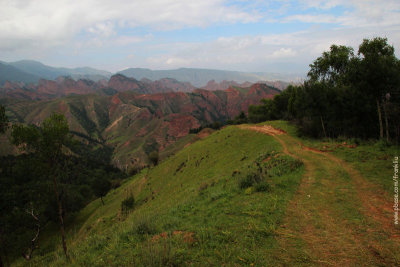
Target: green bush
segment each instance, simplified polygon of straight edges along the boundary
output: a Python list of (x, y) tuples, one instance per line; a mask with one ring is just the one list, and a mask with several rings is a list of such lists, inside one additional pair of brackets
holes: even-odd
[(151, 223), (148, 221), (142, 221), (140, 222), (139, 222), (135, 229), (136, 234), (143, 236), (144, 235), (151, 235), (156, 233), (155, 226)]
[(263, 181), (255, 185), (255, 191), (258, 192), (266, 192), (270, 191), (271, 187), (270, 186), (267, 182)]
[(133, 195), (131, 194), (121, 202), (121, 211), (123, 212), (127, 212), (132, 209), (134, 208), (135, 201)]
[(378, 151), (384, 151), (389, 147), (391, 146), (391, 143), (384, 139), (380, 139), (380, 140), (376, 142), (375, 146), (380, 150)]
[(156, 151), (151, 152), (148, 156), (149, 160), (153, 165), (154, 166), (156, 166), (158, 164), (159, 160), (159, 153)]
[(127, 173), (129, 176), (133, 176), (140, 172), (141, 168), (140, 166), (132, 166), (128, 168)]
[(247, 177), (243, 177), (239, 182), (239, 188), (242, 189), (248, 188), (252, 186), (254, 182), (253, 181), (250, 176), (245, 176)]
[(256, 183), (262, 182), (261, 181), (262, 179), (258, 173), (251, 173), (246, 176), (241, 178), (239, 182), (239, 188), (242, 189), (248, 188), (252, 186)]

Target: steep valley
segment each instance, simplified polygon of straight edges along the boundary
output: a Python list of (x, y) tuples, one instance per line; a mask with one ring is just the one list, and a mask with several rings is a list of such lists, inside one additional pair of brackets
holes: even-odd
[[(271, 98), (280, 91), (264, 84), (255, 84), (248, 88), (233, 87), (220, 91), (210, 91), (203, 89), (196, 89), (189, 93), (179, 92), (169, 92), (150, 94), (143, 94), (148, 87), (133, 83), (133, 78), (127, 80), (120, 75), (109, 80), (119, 91), (111, 96), (102, 94), (94, 94), (91, 90), (82, 91), (90, 94), (61, 96), (54, 89), (52, 94), (60, 97), (40, 100), (28, 100), (24, 98), (3, 98), (0, 103), (6, 106), (7, 114), (11, 121), (38, 125), (51, 114), (55, 112), (65, 114), (72, 132), (87, 143), (92, 143), (94, 148), (102, 150), (106, 146), (113, 151), (111, 156), (113, 164), (122, 169), (141, 168), (148, 164), (147, 155), (153, 151), (158, 151), (163, 159), (175, 151), (174, 145), (181, 148), (199, 138), (194, 134), (189, 134), (191, 129), (196, 129), (207, 124), (218, 121), (224, 122), (236, 116), (242, 111), (247, 111), (249, 105), (258, 104), (262, 98)], [(133, 84), (137, 85), (136, 89), (142, 88), (140, 92), (135, 92)]]

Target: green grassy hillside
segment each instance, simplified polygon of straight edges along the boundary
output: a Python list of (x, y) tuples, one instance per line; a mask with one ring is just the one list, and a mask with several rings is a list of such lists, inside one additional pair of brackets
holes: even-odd
[[(18, 261), (14, 265), (56, 266), (241, 266), (398, 266), (400, 262), (400, 230), (393, 222), (393, 199), (391, 182), (393, 173), (391, 159), (400, 152), (398, 147), (384, 147), (379, 144), (365, 143), (358, 145), (334, 141), (326, 142), (294, 137), (295, 129), (285, 122), (278, 121), (253, 125), (231, 126), (215, 132), (209, 136), (192, 144), (161, 163), (130, 178), (119, 188), (112, 191), (104, 198), (105, 205), (98, 199), (88, 205), (67, 226), (70, 260), (66, 261), (61, 248), (59, 235), (56, 227), (41, 237), (40, 248), (35, 251), (32, 262)], [(121, 210), (121, 205), (132, 195), (135, 201), (132, 209)]]
[[(208, 137), (193, 144), (150, 170), (145, 170), (133, 177), (122, 186), (108, 194), (104, 199), (105, 206), (98, 200), (90, 204), (77, 216), (76, 221), (69, 224), (68, 242), (72, 266), (99, 266), (110, 265), (117, 266), (137, 264), (141, 266), (204, 264), (263, 264), (272, 260), (270, 251), (276, 247), (274, 232), (281, 222), (287, 205), (298, 185), (303, 171), (302, 163), (282, 153), (280, 145), (270, 136), (234, 127), (229, 127), (214, 133)], [(50, 247), (43, 245), (43, 251), (38, 250), (31, 264), (46, 265), (62, 265), (66, 263), (60, 248), (54, 253), (44, 251)], [(127, 214), (121, 214), (121, 202), (132, 193), (135, 199), (135, 207)], [(57, 231), (53, 237), (42, 242), (54, 244), (58, 238)]]

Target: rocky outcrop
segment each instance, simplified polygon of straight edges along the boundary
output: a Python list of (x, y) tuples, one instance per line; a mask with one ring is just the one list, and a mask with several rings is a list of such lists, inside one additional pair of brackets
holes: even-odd
[(148, 93), (148, 91), (143, 85), (143, 84), (135, 79), (126, 77), (126, 76), (119, 74), (117, 74), (112, 76), (108, 82), (108, 87), (113, 89), (119, 92), (132, 91), (134, 91), (138, 93)]

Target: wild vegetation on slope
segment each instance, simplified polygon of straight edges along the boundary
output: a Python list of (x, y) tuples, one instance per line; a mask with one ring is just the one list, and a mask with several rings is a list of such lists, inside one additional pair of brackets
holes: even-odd
[[(49, 246), (45, 246), (47, 250), (39, 250), (30, 264), (47, 265), (62, 265), (66, 264), (98, 266), (109, 265), (163, 266), (186, 265), (252, 265), (256, 266), (279, 265), (315, 266), (339, 264), (353, 266), (395, 266), (400, 263), (400, 250), (399, 229), (393, 225), (390, 190), (384, 180), (391, 180), (392, 170), (387, 158), (394, 156), (399, 150), (383, 148), (379, 151), (373, 143), (352, 147), (294, 137), (295, 129), (286, 122), (269, 122), (273, 127), (264, 124), (238, 127), (231, 126), (216, 132), (204, 139), (193, 144), (153, 168), (144, 170), (104, 197), (104, 207), (100, 199), (91, 203), (69, 224), (68, 231), (71, 261), (66, 261), (59, 246), (55, 253)], [(329, 145), (336, 148), (334, 152), (323, 152), (319, 148)], [(380, 172), (368, 173), (364, 170), (369, 166), (379, 167)], [(57, 237), (52, 236), (42, 242), (54, 243)], [(368, 158), (363, 156), (365, 151), (370, 151)]]
[[(104, 199), (105, 205), (99, 200), (93, 202), (85, 208), (71, 224), (68, 232), (71, 260), (71, 264), (98, 266), (111, 264), (116, 265), (136, 264), (140, 266), (177, 265), (223, 263), (249, 264), (254, 263), (260, 265), (273, 260), (270, 253), (276, 246), (275, 231), (282, 221), (286, 207), (299, 183), (303, 168), (301, 162), (282, 153), (280, 146), (272, 137), (234, 127), (228, 127), (186, 148), (153, 168), (144, 170), (119, 188), (110, 192)], [(58, 250), (55, 254), (48, 252), (42, 257), (39, 250), (31, 264), (64, 264), (65, 260)], [(121, 212), (121, 203), (132, 195), (134, 199), (134, 204), (131, 210)]]
[[(104, 196), (113, 186), (117, 186), (125, 175), (118, 169), (91, 156), (89, 146), (71, 140), (66, 120), (62, 115), (53, 114), (50, 118), (46, 119), (40, 127), (19, 125), (12, 125), (12, 143), (21, 150), (21, 154), (17, 156), (10, 156), (1, 157), (0, 166), (0, 209), (1, 213), (0, 220), (0, 242), (1, 258), (12, 259), (22, 254), (25, 258), (29, 260), (37, 246), (37, 241), (47, 234), (48, 225), (59, 221), (64, 241), (64, 221), (73, 218), (74, 214), (95, 198)], [(4, 125), (2, 119), (0, 125)]]

